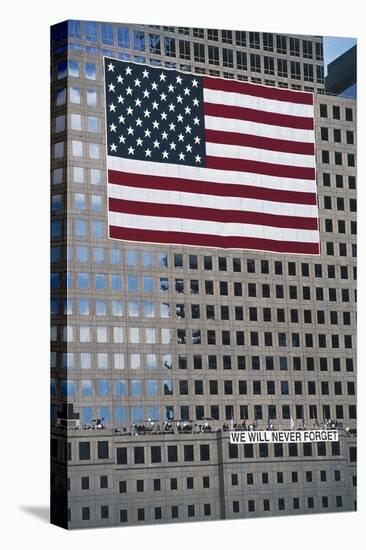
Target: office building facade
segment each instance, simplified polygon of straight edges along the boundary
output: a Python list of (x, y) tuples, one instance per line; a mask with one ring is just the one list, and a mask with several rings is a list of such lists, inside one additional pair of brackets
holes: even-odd
[[(51, 467), (51, 521), (66, 528), (73, 528), (354, 510), (356, 505), (356, 258), (357, 254), (356, 141), (356, 101), (324, 94), (322, 37), (225, 30), (70, 21), (53, 26), (51, 33)], [(108, 239), (103, 56), (315, 93), (316, 163), (321, 254), (310, 256), (124, 242)], [(340, 429), (340, 443), (231, 446), (224, 425), (256, 422), (257, 429), (265, 429), (269, 419), (277, 429), (319, 426), (327, 418)], [(184, 434), (179, 427), (185, 423), (194, 427)]]

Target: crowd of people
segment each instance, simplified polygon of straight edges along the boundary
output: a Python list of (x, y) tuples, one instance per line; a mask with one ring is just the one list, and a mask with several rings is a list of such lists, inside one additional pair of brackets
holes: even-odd
[[(234, 431), (253, 431), (257, 430), (261, 431), (265, 430), (270, 431), (281, 429), (290, 429), (276, 426), (273, 420), (269, 419), (266, 424), (260, 425), (256, 418), (251, 423), (244, 420), (240, 423), (226, 422), (220, 427), (215, 423), (214, 428), (209, 422), (195, 423), (191, 421), (165, 421), (161, 423), (157, 423), (149, 420), (143, 423), (132, 423), (129, 427), (114, 428), (113, 433), (117, 435), (127, 436), (131, 436), (163, 434), (187, 434), (208, 433), (221, 431), (225, 432)], [(356, 435), (348, 429), (350, 428), (344, 428), (335, 420), (329, 419), (324, 419), (320, 421), (313, 419), (311, 427), (306, 426), (303, 420), (297, 425), (291, 420), (291, 429), (296, 430), (304, 430), (311, 429), (315, 430), (324, 429), (326, 430), (335, 429), (341, 430), (346, 436), (351, 436)], [(91, 423), (84, 423), (77, 429), (86, 430), (107, 429), (103, 419), (93, 419)]]

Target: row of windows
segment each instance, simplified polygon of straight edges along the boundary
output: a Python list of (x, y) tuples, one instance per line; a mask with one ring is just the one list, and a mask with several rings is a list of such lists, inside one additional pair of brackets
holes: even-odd
[(245, 260), (239, 257), (228, 258), (224, 256), (215, 257), (208, 255), (200, 256), (189, 254), (175, 253), (171, 255), (163, 252), (156, 254), (149, 251), (142, 251), (128, 250), (124, 253), (118, 249), (110, 249), (110, 263), (116, 265), (124, 264), (128, 268), (144, 267), (148, 268), (169, 269), (167, 268), (228, 272), (226, 271), (239, 272), (244, 272), (247, 274), (267, 274), (296, 276), (301, 274), (302, 278), (311, 276), (320, 277), (324, 276), (322, 264), (311, 264), (304, 262), (299, 263), (292, 261), (284, 262), (278, 261), (247, 259)]
[[(355, 154), (351, 153), (344, 153), (335, 151), (333, 152), (334, 160), (334, 164), (340, 166), (344, 165), (350, 167), (355, 167)], [(326, 150), (321, 150), (321, 162), (324, 164), (330, 164), (331, 162), (330, 155), (330, 151)], [(345, 156), (346, 162), (343, 161)], [(356, 199), (351, 199), (354, 201)]]
[[(175, 37), (160, 35), (160, 32), (175, 33), (200, 39), (218, 42), (257, 49), (262, 48), (266, 51), (273, 51), (298, 56), (302, 55), (304, 58), (311, 59), (315, 57), (318, 61), (323, 61), (323, 41), (317, 41), (267, 33), (225, 30), (182, 27), (148, 26), (150, 31), (105, 23), (70, 21), (66, 24), (54, 27), (52, 36), (56, 43), (65, 40), (67, 37), (72, 40), (79, 40), (127, 49), (132, 48), (137, 51), (148, 51), (153, 54), (161, 54), (161, 45), (164, 41), (165, 55), (172, 55), (175, 50)], [(178, 43), (187, 41), (179, 39)]]
[(91, 108), (95, 108), (99, 106), (99, 91), (95, 88), (90, 88), (83, 90), (77, 87), (72, 87), (64, 88), (60, 88), (56, 90), (55, 95), (55, 106), (57, 107), (65, 105), (67, 101), (67, 95), (70, 103), (74, 104), (79, 105), (83, 102), (87, 106)]
[[(324, 219), (324, 226), (325, 232), (335, 232), (336, 230), (340, 234), (344, 234), (348, 233), (347, 226), (349, 225), (350, 234), (355, 235), (357, 234), (357, 221), (350, 221), (349, 223), (344, 220), (338, 220), (333, 224), (333, 219)], [(342, 211), (342, 205), (344, 208), (344, 203), (340, 200), (337, 199), (337, 209)], [(324, 196), (324, 205), (326, 204), (331, 205), (331, 202), (325, 200)]]
[[(232, 345), (243, 346), (248, 345), (252, 346), (281, 347), (297, 347), (304, 346), (307, 348), (317, 347), (322, 348), (330, 347), (335, 348), (340, 348), (343, 344), (345, 349), (352, 349), (352, 335), (324, 334), (318, 334), (306, 333), (302, 335), (299, 333), (279, 333), (250, 331), (245, 334), (245, 331), (214, 330), (188, 329), (157, 329), (153, 327), (141, 329), (138, 327), (130, 327), (128, 330), (128, 343), (133, 344), (138, 344), (142, 343), (151, 344), (160, 343), (165, 344), (175, 342), (176, 344), (211, 345)], [(89, 315), (89, 310), (86, 312), (86, 306), (82, 303), (79, 311), (79, 315)], [(105, 316), (107, 310), (99, 309), (97, 304), (96, 315)], [(119, 342), (124, 341), (123, 330), (118, 333)], [(51, 305), (51, 313), (58, 313), (53, 303)], [(118, 311), (111, 314), (115, 316), (121, 316), (121, 313)], [(73, 313), (69, 308), (68, 313)], [(175, 337), (172, 339), (172, 332)]]
[[(189, 444), (179, 445), (169, 444), (162, 448), (160, 445), (147, 447), (140, 446), (116, 448), (116, 464), (121, 465), (149, 463), (153, 464), (165, 462), (171, 463), (184, 462), (206, 462), (210, 460), (210, 444), (204, 444), (195, 445)], [(314, 443), (290, 443), (286, 444), (278, 443), (271, 445), (267, 443), (237, 445), (228, 443), (227, 451), (229, 459), (248, 458), (284, 457), (286, 452), (288, 457), (302, 456), (306, 457), (319, 456), (340, 456), (340, 442), (334, 442), (330, 444), (324, 442)], [(90, 441), (80, 441), (78, 445), (78, 460), (92, 460)], [(97, 459), (110, 459), (108, 441), (97, 441)], [(58, 449), (57, 440), (53, 440), (51, 450), (53, 458), (57, 456)], [(70, 454), (67, 460), (71, 460)]]
[[(104, 212), (103, 206), (104, 198), (102, 195), (86, 195), (83, 193), (73, 193), (73, 208), (76, 210), (84, 210), (89, 207), (92, 212), (99, 213)], [(66, 199), (66, 196), (59, 194), (53, 194), (51, 198), (51, 208), (53, 213), (57, 214), (61, 212), (63, 208), (63, 198)], [(86, 223), (85, 220), (75, 220), (75, 234), (78, 236), (83, 233), (82, 227), (80, 227), (80, 223)]]
[[(170, 290), (176, 294), (185, 294), (196, 295), (200, 294), (225, 296), (254, 298), (256, 297), (286, 299), (295, 300), (299, 299), (306, 300), (324, 300), (324, 290), (327, 290), (329, 301), (337, 300), (337, 290), (341, 290), (342, 301), (349, 301), (349, 289), (342, 289), (305, 286), (274, 284), (264, 284), (235, 282), (176, 278), (174, 281), (167, 277), (156, 278), (148, 276), (140, 278), (135, 275), (126, 275), (126, 290), (133, 295), (141, 292), (150, 293), (157, 291), (166, 295)], [(348, 279), (348, 266), (339, 266), (340, 279)], [(85, 272), (78, 272), (78, 284), (86, 284), (89, 279)], [(94, 252), (105, 249), (93, 248), (94, 263), (102, 263), (100, 258), (104, 258), (104, 254), (99, 255)], [(327, 265), (328, 278), (334, 279), (336, 273), (334, 265)], [(80, 263), (80, 258), (84, 258), (80, 251), (85, 249), (89, 251), (87, 247), (76, 247), (76, 258)], [(73, 288), (67, 284), (72, 282), (72, 277), (71, 273), (66, 276), (66, 288)], [(121, 282), (122, 288), (122, 280), (116, 274), (112, 281), (117, 285)], [(104, 274), (95, 274), (102, 276), (96, 278), (102, 286)], [(107, 304), (102, 299), (96, 302)], [(87, 297), (78, 299), (85, 301)], [(68, 301), (72, 305), (72, 297)], [(317, 272), (322, 274), (322, 268)], [(56, 277), (53, 284), (57, 284)], [(321, 278), (324, 275), (316, 275)], [(111, 290), (119, 291), (117, 288)], [(353, 272), (354, 277), (357, 272)]]
[[(169, 278), (156, 278), (149, 276), (138, 277), (134, 275), (127, 276), (125, 281), (123, 276), (115, 274), (80, 272), (75, 273), (71, 272), (51, 272), (50, 284), (53, 291), (61, 288), (70, 289), (74, 287), (82, 290), (91, 289), (98, 291), (110, 290), (119, 293), (124, 286), (129, 293), (153, 293), (157, 290), (164, 293), (169, 291)], [(254, 297), (259, 296), (270, 299), (276, 289), (276, 297), (283, 297), (283, 285), (271, 285), (263, 282), (257, 290), (256, 283), (249, 283), (247, 291), (248, 297)], [(326, 265), (327, 269), (324, 274), (321, 264), (316, 264), (315, 269), (316, 277), (335, 279), (338, 273), (341, 280), (348, 280), (350, 275), (348, 266), (337, 266), (337, 271), (335, 265)], [(189, 304), (180, 303), (173, 305), (164, 302), (159, 305), (161, 319), (173, 316), (177, 318), (185, 318)], [(138, 301), (129, 300), (127, 304), (129, 317), (138, 317), (143, 309), (145, 317), (155, 317), (155, 306), (150, 302), (144, 302), (143, 308)], [(189, 294), (194, 295), (199, 294), (200, 281), (190, 279), (189, 284)], [(243, 296), (243, 282), (233, 282), (232, 293), (234, 297)], [(219, 306), (206, 304), (206, 319), (214, 319), (218, 317), (215, 308)], [(190, 304), (192, 318), (197, 319), (201, 317), (201, 304)], [(289, 285), (289, 299), (296, 299), (301, 297), (298, 286)], [(229, 283), (225, 281), (219, 281), (220, 296), (229, 296)], [(174, 292), (180, 294), (184, 293), (184, 279), (175, 279)], [(311, 287), (302, 286), (302, 299), (311, 300)], [(221, 305), (221, 320), (229, 319), (229, 305)], [(235, 306), (235, 319), (244, 320), (243, 306)], [(357, 269), (354, 265), (351, 273), (354, 280), (357, 280)], [(211, 286), (205, 283), (205, 291), (210, 290)], [(267, 317), (270, 316), (269, 308), (265, 308)], [(171, 315), (170, 309), (175, 310), (175, 314)], [(293, 322), (298, 322), (295, 313)], [(214, 281), (203, 281), (208, 284)], [(255, 320), (249, 316), (250, 320)]]
[[(82, 342), (110, 343), (108, 342), (121, 343), (125, 342), (123, 327), (114, 327), (110, 329), (106, 326), (102, 326), (92, 327), (88, 325), (82, 325), (77, 328), (72, 325), (62, 326), (62, 338), (59, 334), (60, 341), (67, 342), (72, 342), (77, 341)], [(303, 311), (303, 322), (307, 324), (315, 323), (323, 325), (326, 324), (335, 325), (342, 324), (346, 326), (351, 325), (351, 313), (348, 311), (339, 312), (335, 311), (326, 312), (322, 310), (314, 311), (307, 309)], [(253, 322), (272, 322), (272, 312), (271, 308), (263, 308), (262, 313), (258, 314), (259, 308), (251, 307), (249, 311), (248, 321)], [(138, 317), (138, 302), (133, 302), (129, 304), (129, 311), (132, 317)], [(150, 332), (152, 328), (145, 328), (144, 338), (145, 342), (156, 338), (156, 334)], [(290, 312), (291, 323), (299, 323), (299, 314), (297, 309), (292, 309)], [(229, 320), (229, 306), (221, 306), (221, 320)], [(137, 327), (131, 327), (129, 335), (129, 340), (140, 339), (140, 334), (136, 333), (135, 329), (142, 330)], [(278, 337), (278, 345), (281, 347), (285, 346), (287, 337), (281, 333)], [(236, 320), (243, 320), (243, 308), (235, 308)], [(184, 304), (177, 304), (177, 316), (182, 318), (182, 311), (185, 312)], [(284, 322), (284, 314), (280, 308), (277, 312), (278, 322)], [(192, 319), (198, 319), (196, 309), (198, 306), (193, 304), (191, 307), (192, 311)], [(51, 336), (51, 341), (57, 341), (58, 337), (57, 332), (57, 328), (54, 328)], [(264, 340), (267, 342), (273, 340), (273, 336), (269, 336), (270, 332), (265, 332)], [(291, 334), (294, 346), (300, 337)], [(180, 333), (178, 334), (186, 340), (186, 334)], [(198, 336), (196, 332), (192, 333), (192, 338)], [(212, 306), (206, 306), (206, 313), (208, 310)], [(208, 319), (212, 320), (213, 317), (209, 314)], [(170, 304), (160, 304), (167, 307)], [(160, 311), (165, 313), (165, 308)], [(163, 314), (161, 318), (167, 318)], [(153, 315), (148, 315), (149, 319)]]
[[(80, 406), (80, 419), (83, 424), (92, 425), (94, 418), (103, 418), (103, 423), (111, 427), (127, 427), (134, 423), (143, 423), (148, 418), (152, 418), (156, 422), (171, 421), (175, 419), (182, 420), (192, 420), (201, 421), (208, 417), (223, 421), (230, 421), (234, 418), (245, 420), (253, 418), (264, 423), (268, 418), (274, 420), (289, 420), (294, 417), (301, 425), (306, 413), (311, 420), (318, 418), (318, 412), (325, 418), (333, 418), (339, 421), (356, 419), (356, 405), (346, 407), (340, 404), (336, 405), (323, 405), (318, 409), (317, 405), (309, 405), (306, 412), (303, 405), (292, 406), (283, 404), (279, 409), (273, 405), (266, 406), (257, 404), (252, 406), (244, 405), (198, 405), (194, 406), (186, 405), (177, 406), (169, 405), (164, 406), (151, 404), (145, 406), (141, 405), (124, 406), (124, 405), (112, 406), (102, 405), (97, 407), (87, 406)], [(54, 402), (51, 406), (51, 418), (56, 420), (57, 408)]]
[[(173, 519), (182, 516), (182, 510), (183, 506), (170, 506), (170, 517)], [(199, 505), (195, 504), (186, 505), (187, 514), (183, 517), (195, 517), (196, 513), (199, 508)], [(100, 510), (100, 519), (109, 519), (109, 505), (101, 505)], [(91, 520), (90, 511), (90, 507), (81, 507), (81, 520)], [(211, 503), (207, 503), (203, 504), (203, 508), (202, 512), (198, 514), (200, 518), (202, 515), (206, 517), (211, 515)], [(163, 519), (162, 507), (155, 507), (153, 510), (153, 519), (158, 520)], [(125, 524), (128, 520), (128, 509), (120, 509), (120, 522)], [(145, 508), (137, 508), (137, 521), (145, 521)], [(68, 520), (71, 521), (71, 511), (69, 508), (68, 515)]]
[[(311, 497), (306, 497), (306, 507), (310, 510), (314, 510), (316, 500), (319, 499), (319, 508), (321, 503), (323, 510), (335, 505), (338, 509), (343, 507), (343, 497), (339, 495), (334, 497), (327, 496)], [(272, 509), (280, 511), (291, 510), (301, 510), (301, 502), (299, 497), (293, 497), (292, 500), (283, 498), (278, 498), (276, 507), (272, 504)], [(170, 512), (166, 511), (164, 518), (179, 518), (179, 510), (182, 512), (183, 505), (170, 506)], [(186, 513), (181, 514), (181, 517), (195, 517), (198, 504), (187, 505)], [(159, 520), (163, 519), (162, 507), (156, 507), (151, 510), (151, 519)], [(257, 510), (267, 512), (271, 511), (271, 501), (265, 498), (259, 508), (257, 500)], [(246, 502), (246, 508), (242, 512), (256, 512), (256, 501), (251, 499)], [(109, 510), (108, 505), (100, 506), (100, 519), (109, 519)], [(90, 507), (82, 507), (81, 512), (82, 520), (91, 520)], [(132, 514), (126, 509), (120, 509), (120, 522), (124, 523), (128, 522), (128, 514)], [(138, 508), (136, 512), (136, 517), (137, 521), (145, 521), (145, 508)], [(211, 503), (203, 504), (203, 516), (211, 516)], [(240, 512), (240, 501), (232, 501), (232, 513), (236, 514)], [(71, 511), (69, 508), (69, 521), (71, 521)], [(202, 513), (198, 512), (198, 517), (202, 517)], [(286, 500), (288, 504), (286, 509)]]
[(338, 188), (343, 188), (344, 186), (344, 179), (346, 179), (348, 184), (348, 189), (353, 190), (357, 189), (356, 188), (356, 177), (354, 176), (343, 176), (343, 174), (337, 174), (323, 173), (322, 176), (322, 181), (324, 186), (329, 187), (331, 186), (331, 181), (333, 178), (333, 183), (335, 183), (335, 187)]
[[(91, 168), (87, 170), (82, 167), (78, 166), (72, 166), (72, 183), (77, 184), (78, 186), (86, 183), (86, 174), (91, 185), (96, 186), (102, 184), (102, 170), (95, 168)], [(65, 179), (64, 168), (60, 167), (52, 170), (51, 177), (52, 185), (55, 186), (65, 183)]]
[[(246, 81), (250, 80), (252, 83), (261, 84), (263, 79), (256, 76), (249, 76), (240, 72), (236, 75), (231, 71), (221, 71), (217, 69), (209, 68), (202, 66), (197, 66), (193, 67), (187, 63), (178, 63), (173, 61), (174, 57), (170, 57), (170, 60), (165, 60), (164, 63), (161, 59), (153, 58), (147, 59), (145, 55), (132, 55), (126, 52), (117, 52), (114, 50), (88, 46), (83, 46), (69, 42), (67, 45), (61, 46), (55, 52), (55, 54), (67, 53), (68, 50), (70, 55), (74, 55), (74, 52), (103, 56), (113, 57), (117, 57), (122, 60), (132, 60), (139, 63), (148, 63), (154, 66), (163, 66), (173, 69), (179, 69), (183, 71), (190, 71), (199, 74), (208, 74), (215, 77), (220, 76), (224, 78), (236, 79), (242, 81)], [(219, 49), (214, 46), (208, 46), (210, 56), (210, 63), (214, 66), (218, 67), (217, 59), (219, 59)], [(246, 52), (238, 52), (237, 57), (237, 70), (243, 70), (246, 62)], [(293, 82), (289, 87), (289, 83), (285, 81), (280, 81), (276, 84), (281, 88), (290, 88), (294, 90), (302, 90), (302, 85)], [(295, 79), (300, 80), (301, 76), (301, 63), (296, 63), (291, 66)], [(323, 85), (323, 66), (316, 65), (317, 82)], [(309, 75), (313, 75), (312, 65), (307, 64), (309, 68), (304, 70), (304, 79), (313, 82)], [(257, 60), (259, 56), (254, 54), (250, 59), (253, 66), (253, 74), (260, 74), (254, 70), (258, 64)], [(272, 86), (276, 85), (275, 80), (265, 78), (263, 80), (265, 85)], [(304, 85), (303, 88), (305, 91), (314, 92), (314, 86)], [(277, 76), (286, 75), (288, 74), (279, 68)], [(324, 87), (315, 89), (317, 93), (324, 94)], [(287, 64), (286, 60), (282, 60), (282, 66), (287, 68)], [(197, 49), (202, 45), (198, 44)]]
[(320, 118), (330, 118), (331, 115), (334, 120), (343, 120), (348, 122), (352, 122), (354, 117), (353, 116), (353, 107), (346, 107), (342, 108), (342, 117), (341, 114), (341, 107), (336, 105), (319, 104), (319, 108)]
[[(267, 372), (277, 369), (286, 371), (291, 366), (294, 371), (301, 371), (303, 366), (308, 371), (315, 371), (317, 365), (323, 373), (332, 367), (333, 372), (341, 372), (341, 357), (319, 357), (316, 362), (314, 357), (307, 357), (291, 356), (291, 360), (285, 356), (276, 357), (269, 355), (262, 357), (258, 355), (247, 356), (243, 355), (209, 355), (193, 354), (191, 358), (186, 354), (178, 354), (177, 359), (173, 361), (171, 353), (164, 354), (158, 359), (156, 354), (130, 353), (126, 356), (122, 353), (109, 354), (109, 358), (116, 370), (123, 370), (128, 365), (131, 370), (143, 368), (150, 369), (162, 368), (170, 370), (178, 368), (180, 370), (200, 370), (204, 369), (215, 370), (219, 367), (228, 370), (235, 368), (239, 370), (245, 370), (247, 366), (253, 370), (260, 370), (264, 367)], [(98, 369), (107, 369), (109, 362), (108, 353), (75, 353), (70, 351), (63, 353), (51, 351), (51, 368), (57, 368), (58, 359), (63, 368), (70, 369), (76, 368), (80, 365), (81, 370), (92, 368), (92, 356)], [(346, 358), (344, 364), (345, 372), (353, 372), (353, 358)], [(120, 338), (116, 334), (118, 327), (113, 327), (113, 343), (120, 343)]]
[[(196, 279), (188, 279), (175, 278), (174, 283), (171, 279), (144, 275), (140, 277), (133, 275), (124, 276), (114, 273), (109, 275), (101, 272), (64, 272), (52, 271), (50, 278), (51, 289), (56, 290), (62, 288), (69, 289), (76, 288), (82, 290), (93, 289), (97, 291), (109, 290), (118, 293), (125, 287), (129, 293), (153, 293), (157, 291), (164, 293), (168, 292), (170, 288), (176, 293), (181, 294), (188, 290), (187, 294), (196, 295), (200, 293), (200, 283), (214, 283), (214, 281), (204, 281)], [(347, 265), (336, 266), (329, 263), (326, 267), (315, 263), (314, 272), (316, 278), (323, 278), (334, 279), (338, 276), (343, 281), (353, 277), (356, 281), (357, 275), (357, 269), (355, 265), (351, 270)], [(256, 283), (249, 283), (247, 289), (248, 297), (252, 297), (255, 289), (255, 294), (264, 298), (271, 298), (275, 287), (277, 292), (282, 292), (276, 288), (282, 286), (264, 283), (253, 288)], [(232, 296), (243, 296), (243, 283), (237, 282), (218, 281), (218, 288), (220, 295), (228, 296), (232, 284)], [(128, 316), (138, 316), (140, 308), (135, 301), (128, 301)], [(180, 318), (185, 318), (185, 304), (175, 304), (175, 317)], [(160, 317), (170, 317), (170, 304), (160, 303)], [(191, 304), (192, 318), (200, 318), (200, 304)], [(215, 305), (206, 305), (207, 319), (215, 319)], [(291, 299), (297, 298), (299, 288), (294, 285), (289, 285), (289, 295)], [(311, 294), (310, 287), (303, 285), (302, 290), (303, 299), (307, 300)], [(228, 318), (228, 310), (222, 309), (229, 306), (221, 305), (221, 319)], [(325, 219), (325, 229), (329, 232), (333, 227), (332, 220)], [(345, 228), (339, 219), (338, 226), (342, 233)], [(146, 306), (145, 316), (154, 316)], [(295, 271), (290, 270), (289, 276), (296, 276)], [(211, 287), (205, 284), (205, 290)]]
[[(51, 297), (51, 315), (57, 315), (58, 314), (88, 316), (93, 315), (101, 317), (105, 317), (110, 314), (113, 317), (123, 317), (123, 300), (112, 299), (107, 301), (99, 299), (93, 300), (86, 298), (82, 298), (76, 299), (76, 306), (72, 297), (62, 301), (59, 297)], [(331, 302), (340, 301), (348, 303), (350, 300), (350, 294), (349, 289), (344, 289), (328, 288), (328, 300)], [(138, 302), (133, 301), (128, 303), (128, 311), (130, 317), (137, 317), (139, 310)], [(144, 309), (145, 317), (154, 317), (154, 304), (151, 302), (144, 302)], [(169, 318), (169, 304), (162, 304), (160, 307), (160, 318)], [(316, 287), (315, 299), (318, 301), (324, 301), (324, 289), (321, 287)], [(214, 306), (206, 305), (206, 318), (213, 320), (215, 313)], [(284, 294), (283, 285), (275, 285), (276, 292), (275, 297), (279, 299), (284, 299)], [(289, 287), (289, 299), (298, 300), (297, 286)], [(235, 308), (235, 320), (244, 320), (243, 308), (239, 306)], [(277, 311), (278, 322), (285, 322), (285, 313), (283, 308), (278, 308)], [(310, 287), (304, 287), (309, 290), (303, 290), (302, 297), (303, 300), (311, 300), (311, 296)], [(176, 315), (177, 318), (184, 318), (183, 313), (186, 311), (180, 307), (184, 304), (177, 304)], [(299, 322), (298, 310), (293, 309), (291, 313), (294, 322)], [(199, 311), (201, 310), (194, 306), (192, 318), (200, 319)], [(264, 308), (265, 312), (265, 320), (272, 319), (270, 308)], [(208, 331), (208, 338), (211, 344), (215, 338), (215, 331)], [(319, 319), (318, 323), (323, 325), (324, 313), (316, 313)], [(228, 319), (228, 310), (224, 307), (221, 311), (224, 318)], [(252, 309), (252, 314), (249, 314), (249, 319), (254, 321), (259, 319), (255, 319), (255, 309)], [(180, 341), (180, 335), (185, 335), (181, 331), (177, 336)], [(256, 297), (256, 294), (248, 294), (248, 297)], [(346, 316), (344, 324), (349, 324)], [(234, 294), (234, 296), (242, 296), (242, 294)], [(212, 295), (214, 293), (206, 292), (206, 294)], [(192, 339), (196, 335), (192, 332)], [(162, 335), (167, 329), (163, 329)], [(338, 324), (334, 322), (331, 324)]]
[[(297, 483), (301, 482), (302, 472), (295, 471), (287, 472), (276, 471), (278, 472), (263, 472), (260, 474), (247, 473), (243, 478), (245, 485), (266, 485), (272, 483), (282, 484), (285, 483)], [(160, 492), (162, 489), (161, 479), (155, 478), (151, 480), (138, 479), (133, 481), (120, 480), (118, 486), (120, 494), (148, 492)], [(165, 488), (172, 491), (179, 490), (189, 490), (210, 488), (210, 477), (206, 476), (195, 478), (190, 476), (179, 480), (176, 478), (164, 479)], [(341, 482), (341, 470), (334, 470), (331, 478), (326, 470), (322, 470), (315, 472), (308, 470), (304, 472), (304, 481), (310, 483), (319, 481), (323, 483), (332, 481), (337, 482)], [(95, 478), (95, 488), (106, 489), (110, 488), (109, 478), (106, 474)], [(78, 479), (80, 489), (83, 491), (92, 489), (89, 476), (84, 476)], [(230, 482), (231, 486), (240, 486), (239, 482), (242, 476), (236, 473), (230, 475)], [(71, 481), (69, 477), (66, 484), (69, 492), (71, 489)]]
[[(98, 143), (94, 143), (90, 142), (86, 143), (81, 141), (75, 140), (70, 140), (70, 152), (73, 157), (79, 158), (84, 156), (86, 153), (89, 160), (97, 160), (101, 159), (102, 152), (103, 146)], [(58, 160), (66, 156), (66, 142), (61, 141), (53, 144), (53, 159)]]
[[(333, 128), (332, 131), (333, 137), (333, 141), (336, 143), (341, 143), (342, 141), (342, 135), (344, 132), (345, 138), (344, 143), (351, 145), (355, 144), (354, 143), (354, 132), (351, 130), (347, 130), (343, 131), (340, 129)], [(330, 129), (327, 127), (321, 127), (320, 130), (321, 136), (321, 140), (325, 141), (329, 141)]]
[[(306, 470), (305, 472), (301, 472), (297, 471), (285, 472), (263, 472), (260, 474), (247, 473), (243, 478), (243, 483), (250, 485), (256, 485), (274, 483), (281, 484), (286, 483), (296, 483), (301, 482), (301, 478), (308, 483), (316, 482), (318, 478), (320, 482), (332, 481), (332, 477), (327, 476), (327, 470), (321, 470), (318, 472), (314, 472), (310, 470)], [(242, 476), (238, 474), (231, 474), (230, 482), (232, 486), (238, 486), (240, 485), (239, 481)], [(335, 483), (341, 481), (341, 470), (334, 470), (333, 474)]]
[[(170, 255), (166, 253), (156, 253), (145, 251), (140, 252), (131, 250), (126, 251), (124, 259), (121, 249), (109, 249), (109, 264), (114, 265), (124, 265), (128, 268), (157, 268), (163, 270), (170, 268), (183, 269), (228, 272), (243, 272), (245, 267), (246, 274), (253, 274), (257, 273), (266, 274), (297, 276), (307, 277), (312, 276), (321, 277), (325, 275), (322, 264), (287, 262), (287, 268), (285, 262), (264, 260), (247, 259), (246, 262), (237, 256), (231, 259), (220, 256), (217, 259), (211, 256), (188, 255), (177, 253)], [(61, 260), (61, 247), (51, 247), (51, 262), (56, 263)], [(169, 283), (166, 279), (161, 279), (161, 290), (169, 290)], [(86, 247), (79, 247), (76, 255), (77, 259), (82, 258), (84, 254), (80, 251)], [(328, 277), (335, 278), (329, 274), (334, 272), (335, 266), (328, 266)], [(182, 284), (178, 278), (176, 284), (177, 293), (181, 290)], [(72, 258), (70, 247), (67, 247), (67, 259), (69, 262)], [(191, 293), (197, 293), (195, 281), (191, 285)], [(95, 208), (99, 207), (99, 199), (94, 199)], [(356, 230), (356, 226), (351, 223), (351, 234)], [(104, 262), (104, 249), (99, 248), (94, 250), (103, 250), (99, 255), (103, 257)], [(206, 281), (208, 288), (213, 281)], [(342, 219), (340, 227), (342, 233)], [(98, 259), (97, 253), (93, 256)], [(324, 204), (330, 204), (326, 200)], [(342, 266), (341, 270), (347, 266)]]
[[(100, 118), (93, 116), (83, 116), (79, 114), (75, 113), (70, 113), (68, 121), (68, 129), (81, 132), (84, 131), (94, 134), (100, 133), (102, 126), (102, 122)], [(67, 119), (66, 115), (58, 115), (53, 121), (54, 134), (62, 132), (66, 131), (66, 123)]]
[[(328, 381), (306, 381), (296, 380), (292, 382), (288, 380), (277, 381), (273, 380), (262, 381), (256, 380), (249, 381), (245, 380), (183, 380), (176, 381), (151, 379), (120, 380), (97, 379), (94, 385), (92, 380), (76, 380), (69, 379), (57, 381), (51, 379), (51, 395), (56, 395), (58, 385), (62, 395), (72, 397), (76, 395), (80, 385), (81, 397), (92, 397), (96, 395), (100, 397), (106, 397), (110, 395), (121, 397), (130, 396), (134, 398), (148, 397), (155, 397), (161, 395), (171, 395), (175, 394), (184, 395), (203, 395), (207, 393), (211, 395), (268, 395), (317, 395), (317, 389), (320, 395), (343, 395), (343, 384), (339, 380), (332, 383)], [(347, 391), (346, 395), (355, 395), (355, 382), (344, 382)]]
[[(318, 83), (324, 83), (324, 70), (322, 65), (314, 65), (310, 63), (304, 63), (266, 56), (262, 56), (254, 53), (248, 54), (244, 51), (218, 47), (201, 43), (194, 43), (192, 49), (190, 42), (179, 40), (179, 58), (191, 62), (191, 58), (196, 63), (205, 63), (240, 70), (250, 70), (255, 73), (262, 73), (274, 76), (275, 74), (286, 79), (289, 75), (294, 79), (301, 80), (301, 67), (303, 67), (303, 80), (313, 82), (315, 76)], [(73, 60), (59, 62), (57, 69), (57, 79), (60, 80), (67, 76), (75, 78), (82, 76), (89, 80), (96, 80), (96, 67), (94, 64), (86, 63), (83, 70), (79, 65), (85, 65)], [(123, 58), (132, 58), (128, 55), (124, 55)], [(172, 52), (170, 57), (175, 57)]]

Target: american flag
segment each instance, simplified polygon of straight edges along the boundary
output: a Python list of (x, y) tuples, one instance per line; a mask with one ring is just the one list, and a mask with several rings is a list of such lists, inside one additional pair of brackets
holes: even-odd
[(284, 253), (319, 254), (319, 241), (315, 165), (313, 94), (184, 72), (109, 58), (105, 58), (105, 91), (106, 109), (109, 237), (113, 239), (153, 243), (254, 250)]

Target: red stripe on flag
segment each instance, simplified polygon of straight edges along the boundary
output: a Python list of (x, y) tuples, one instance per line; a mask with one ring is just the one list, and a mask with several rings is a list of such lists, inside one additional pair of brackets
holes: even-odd
[(225, 210), (209, 208), (172, 204), (150, 203), (111, 198), (109, 200), (109, 207), (110, 211), (145, 216), (189, 219), (193, 220), (210, 221), (225, 223), (235, 223), (259, 225), (282, 228), (313, 230), (317, 230), (317, 218), (291, 216), (270, 214), (258, 212), (234, 210)]
[(188, 245), (196, 246), (239, 249), (246, 249), (282, 253), (305, 254), (311, 254), (318, 255), (320, 251), (317, 243), (282, 241), (249, 237), (239, 237), (211, 235), (192, 233), (172, 232), (129, 228), (125, 227), (109, 226), (110, 238), (150, 243)]
[(262, 162), (244, 159), (206, 156), (206, 165), (208, 168), (241, 172), (246, 172), (279, 177), (311, 180), (315, 180), (315, 169), (308, 167), (301, 167), (276, 164)]
[(205, 102), (204, 105), (204, 114), (208, 116), (213, 116), (221, 118), (244, 120), (270, 125), (291, 128), (307, 130), (313, 130), (314, 126), (313, 118), (281, 114), (237, 106), (224, 105), (215, 103)]
[(203, 84), (204, 88), (229, 92), (233, 92), (268, 99), (300, 104), (313, 105), (314, 101), (314, 97), (312, 93), (306, 92), (298, 92), (272, 87), (268, 87), (255, 84), (246, 83), (229, 79), (225, 79), (203, 76)]
[(256, 199), (284, 203), (317, 205), (316, 193), (311, 193), (264, 188), (263, 187), (231, 184), (224, 184), (213, 182), (207, 182), (180, 178), (155, 176), (108, 170), (108, 182), (112, 184), (123, 185), (131, 187), (172, 191), (176, 191), (199, 194), (215, 195), (216, 196), (246, 198)]
[(227, 144), (232, 145), (236, 145), (255, 148), (281, 152), (309, 155), (314, 155), (314, 144), (307, 142), (299, 142), (272, 138), (264, 137), (259, 135), (245, 134), (233, 132), (205, 129), (205, 138), (206, 142)]

